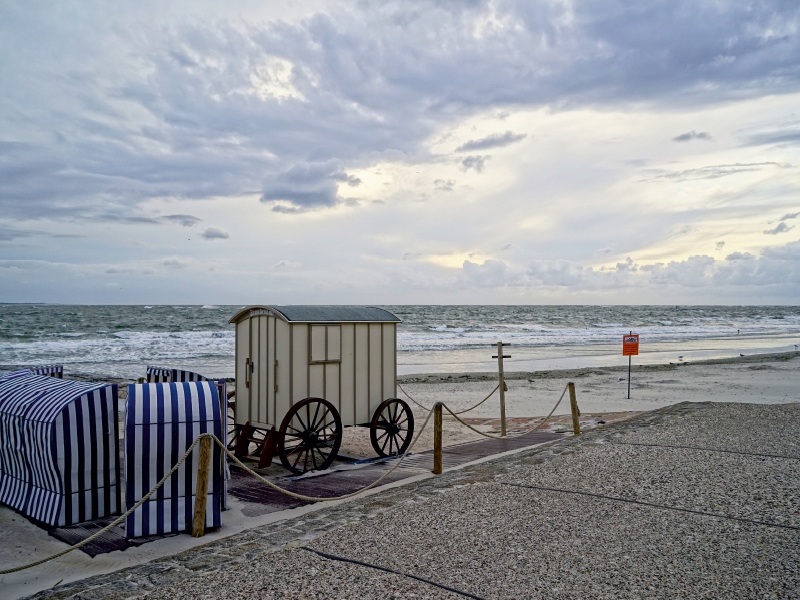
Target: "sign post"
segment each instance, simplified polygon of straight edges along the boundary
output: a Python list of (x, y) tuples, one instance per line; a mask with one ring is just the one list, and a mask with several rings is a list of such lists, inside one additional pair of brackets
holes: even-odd
[(506, 436), (505, 398), (505, 387), (503, 358), (511, 358), (511, 355), (503, 355), (503, 347), (511, 344), (505, 344), (501, 341), (497, 341), (497, 355), (492, 357), (498, 359), (499, 384), (500, 400), (501, 426), (501, 436)]
[(623, 335), (623, 356), (629, 356), (628, 383), (628, 388), (627, 399), (630, 399), (631, 368), (632, 356), (638, 355), (639, 343), (639, 334), (632, 334), (632, 330), (629, 335)]

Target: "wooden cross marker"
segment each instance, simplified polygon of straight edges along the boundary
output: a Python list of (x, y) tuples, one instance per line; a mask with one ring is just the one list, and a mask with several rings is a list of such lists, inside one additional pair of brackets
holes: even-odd
[(505, 344), (501, 341), (497, 341), (497, 355), (492, 357), (498, 359), (499, 382), (500, 402), (501, 426), (501, 436), (506, 436), (505, 395), (504, 369), (503, 360), (505, 358), (511, 358), (511, 355), (503, 355), (503, 347), (511, 344)]

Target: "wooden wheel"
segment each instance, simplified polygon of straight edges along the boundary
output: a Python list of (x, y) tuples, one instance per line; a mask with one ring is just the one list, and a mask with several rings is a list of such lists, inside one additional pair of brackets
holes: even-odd
[(298, 475), (311, 470), (322, 470), (328, 468), (336, 457), (342, 441), (342, 426), (339, 414), (335, 407), (328, 401), (320, 398), (307, 398), (293, 406), (286, 414), (281, 424), (278, 436), (278, 455), (284, 467)]
[(397, 398), (391, 398), (381, 403), (374, 413), (370, 426), (370, 437), (372, 445), (378, 455), (384, 457), (402, 454), (407, 450), (412, 440), (414, 431), (414, 416), (407, 403)]

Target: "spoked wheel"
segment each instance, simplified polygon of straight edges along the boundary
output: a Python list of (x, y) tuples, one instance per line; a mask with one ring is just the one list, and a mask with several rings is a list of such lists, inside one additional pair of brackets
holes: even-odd
[(407, 450), (412, 440), (414, 431), (414, 416), (407, 403), (397, 398), (391, 398), (381, 403), (375, 412), (370, 427), (370, 437), (372, 445), (378, 455), (384, 457), (402, 454)]
[(236, 425), (235, 420), (235, 396), (232, 402), (229, 397), (225, 402), (227, 413), (227, 446), (228, 450), (234, 451), (236, 448), (238, 437), (241, 432), (241, 427)]
[(339, 414), (335, 407), (328, 401), (320, 398), (307, 398), (293, 406), (286, 414), (281, 424), (278, 437), (278, 455), (284, 467), (298, 475), (311, 470), (322, 470), (328, 468), (336, 457), (342, 441), (342, 426)]

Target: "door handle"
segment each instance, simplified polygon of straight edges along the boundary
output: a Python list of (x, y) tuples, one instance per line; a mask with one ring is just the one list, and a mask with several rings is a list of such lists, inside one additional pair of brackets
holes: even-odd
[(277, 393), (278, 391), (278, 361), (279, 360), (275, 359), (274, 364), (274, 392)]
[(246, 358), (245, 365), (245, 385), (248, 389), (250, 386), (250, 375), (252, 371), (252, 365), (250, 361), (250, 358)]

